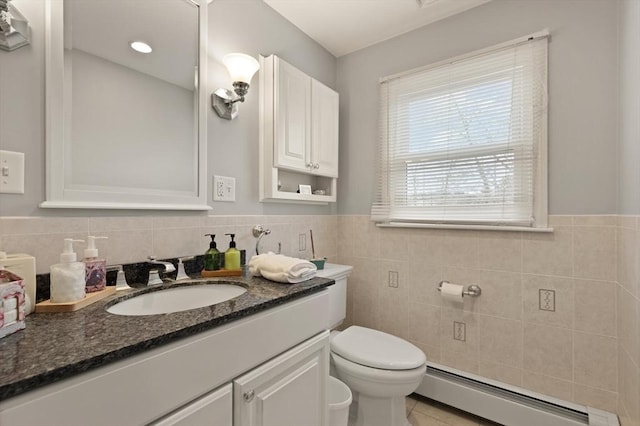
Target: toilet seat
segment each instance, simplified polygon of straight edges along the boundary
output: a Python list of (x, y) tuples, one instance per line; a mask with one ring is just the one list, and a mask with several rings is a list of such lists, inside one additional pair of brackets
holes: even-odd
[(424, 366), (426, 362), (426, 357), (420, 349), (405, 340), (389, 334), (375, 330), (357, 326), (351, 326), (331, 339), (331, 351), (348, 361), (367, 367), (385, 370), (413, 370)]
[(426, 366), (422, 365), (414, 369), (408, 370), (387, 370), (370, 367), (350, 361), (332, 352), (331, 360), (343, 375), (346, 374), (354, 378), (371, 383), (378, 383), (384, 385), (386, 393), (388, 392), (391, 386), (402, 386), (407, 384), (411, 384), (422, 378), (426, 371)]

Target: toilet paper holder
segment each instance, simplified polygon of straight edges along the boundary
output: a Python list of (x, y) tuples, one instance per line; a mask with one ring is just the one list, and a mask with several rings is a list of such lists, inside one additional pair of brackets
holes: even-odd
[[(467, 287), (467, 289), (462, 292), (463, 296), (477, 297), (481, 295), (482, 291), (480, 287), (478, 285), (472, 284)], [(441, 281), (438, 286), (436, 290), (441, 291), (441, 288), (444, 283), (450, 283), (446, 281)]]

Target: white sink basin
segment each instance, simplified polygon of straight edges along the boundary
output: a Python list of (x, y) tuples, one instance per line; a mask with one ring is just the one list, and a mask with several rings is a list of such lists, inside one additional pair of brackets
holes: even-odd
[(162, 314), (184, 311), (212, 305), (232, 299), (241, 295), (246, 292), (246, 289), (240, 286), (228, 284), (211, 284), (209, 285), (200, 285), (174, 288), (147, 293), (125, 300), (107, 308), (107, 312), (118, 315), (125, 315), (136, 316)]

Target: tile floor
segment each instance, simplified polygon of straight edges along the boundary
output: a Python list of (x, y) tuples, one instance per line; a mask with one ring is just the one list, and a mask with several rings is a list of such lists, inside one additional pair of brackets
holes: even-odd
[(498, 424), (475, 416), (440, 403), (423, 397), (419, 395), (413, 394), (406, 398), (406, 404), (408, 419), (412, 426), (500, 426)]

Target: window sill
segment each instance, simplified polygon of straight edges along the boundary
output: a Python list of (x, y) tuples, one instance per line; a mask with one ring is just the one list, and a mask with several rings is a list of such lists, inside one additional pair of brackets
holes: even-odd
[(376, 223), (376, 226), (382, 228), (413, 228), (436, 229), (448, 229), (471, 230), (501, 231), (516, 232), (553, 233), (553, 228), (547, 227), (542, 227), (536, 228), (521, 226), (508, 226), (486, 225), (458, 224), (417, 223), (404, 222), (386, 222), (382, 223)]

